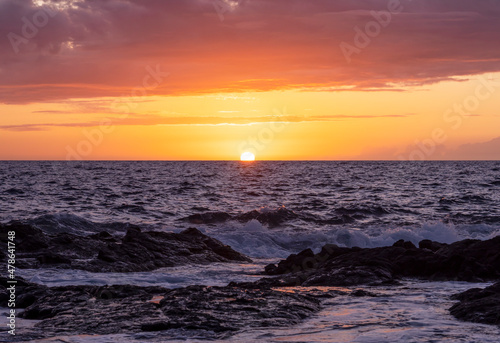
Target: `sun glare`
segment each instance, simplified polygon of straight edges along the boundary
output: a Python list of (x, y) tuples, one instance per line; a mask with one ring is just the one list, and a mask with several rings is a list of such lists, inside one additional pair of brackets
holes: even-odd
[(241, 154), (240, 160), (243, 161), (254, 161), (255, 159), (255, 155), (253, 153), (249, 152), (243, 152), (245, 153)]

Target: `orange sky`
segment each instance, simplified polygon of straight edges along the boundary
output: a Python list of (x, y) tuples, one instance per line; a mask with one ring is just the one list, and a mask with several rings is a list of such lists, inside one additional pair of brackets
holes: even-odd
[(0, 159), (86, 159), (235, 160), (245, 151), (253, 152), (259, 160), (370, 159), (500, 159), (500, 154), (500, 20), (500, 3), (488, 1), (400, 1), (263, 1), (196, 0), (176, 1), (66, 1), (62, 2), (5, 0), (0, 5), (0, 69)]

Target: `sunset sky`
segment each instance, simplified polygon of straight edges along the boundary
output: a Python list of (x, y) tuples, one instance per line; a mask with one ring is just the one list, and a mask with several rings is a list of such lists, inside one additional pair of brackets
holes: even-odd
[(254, 153), (259, 160), (430, 159), (500, 159), (500, 1), (493, 0), (108, 0), (0, 0), (0, 159), (236, 160), (245, 150)]

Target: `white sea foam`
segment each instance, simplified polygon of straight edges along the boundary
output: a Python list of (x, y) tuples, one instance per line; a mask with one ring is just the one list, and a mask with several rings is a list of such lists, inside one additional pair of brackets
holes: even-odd
[(461, 225), (445, 224), (440, 222), (434, 223), (425, 223), (421, 226), (405, 227), (372, 227), (360, 229), (356, 228), (331, 228), (303, 231), (269, 229), (257, 221), (253, 220), (243, 225), (232, 223), (204, 229), (205, 233), (214, 237), (229, 245), (235, 249), (251, 257), (268, 258), (278, 257), (283, 258), (292, 253), (296, 253), (309, 247), (318, 253), (324, 244), (336, 244), (340, 246), (368, 248), (389, 246), (400, 240), (410, 241), (417, 245), (421, 241), (425, 239), (449, 244), (464, 239), (479, 239), (483, 240), (492, 238), (500, 234), (498, 229), (487, 224)]

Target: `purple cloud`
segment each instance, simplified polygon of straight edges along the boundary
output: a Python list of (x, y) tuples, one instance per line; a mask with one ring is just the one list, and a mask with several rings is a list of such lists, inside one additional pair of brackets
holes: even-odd
[[(316, 0), (246, 0), (220, 20), (211, 0), (144, 0), (46, 1), (44, 7), (27, 0), (5, 0), (0, 3), (0, 103), (22, 103), (86, 97), (122, 96), (142, 82), (146, 67), (158, 65), (171, 76), (147, 95), (203, 94), (212, 92), (287, 89), (373, 90), (402, 89), (408, 85), (423, 85), (453, 79), (458, 76), (500, 71), (500, 2), (487, 0), (470, 1), (462, 0), (400, 0), (401, 13), (392, 15), (389, 23), (358, 53), (353, 53), (349, 64), (340, 48), (341, 43), (354, 44), (357, 26), (361, 31), (376, 18), (372, 13), (387, 10), (389, 0), (342, 0), (338, 1)], [(23, 26), (29, 32), (27, 21), (35, 26), (36, 33), (29, 39), (13, 41), (13, 34), (23, 38)], [(40, 11), (48, 13), (46, 25)]]

